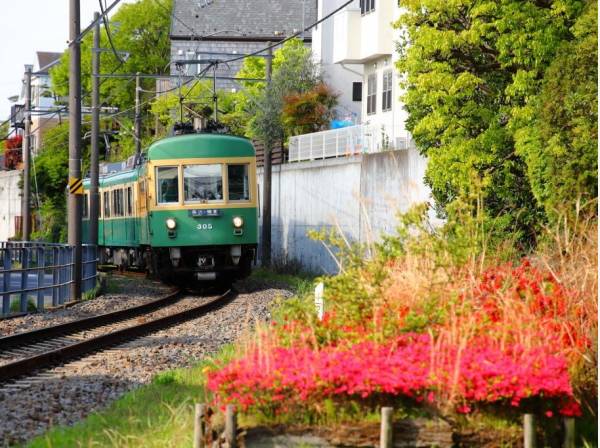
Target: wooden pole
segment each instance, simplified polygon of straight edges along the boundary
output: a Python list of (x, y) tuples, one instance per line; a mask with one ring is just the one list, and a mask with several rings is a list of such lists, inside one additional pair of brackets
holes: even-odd
[(576, 436), (575, 423), (575, 419), (571, 417), (567, 418), (564, 418), (565, 436), (564, 441), (563, 448), (576, 448)]
[(237, 419), (235, 407), (232, 405), (227, 405), (226, 409), (225, 432), (225, 436), (228, 448), (236, 448), (237, 424)]
[(206, 412), (207, 408), (205, 404), (195, 404), (194, 429), (194, 433), (193, 448), (205, 448), (205, 439), (206, 431), (205, 422)]
[(524, 436), (524, 448), (535, 448), (536, 446), (535, 418), (534, 414), (524, 414), (523, 422)]
[(393, 444), (393, 423), (392, 419), (393, 415), (393, 408), (389, 407), (382, 407), (381, 412), (381, 423), (380, 444), (380, 448), (392, 448)]

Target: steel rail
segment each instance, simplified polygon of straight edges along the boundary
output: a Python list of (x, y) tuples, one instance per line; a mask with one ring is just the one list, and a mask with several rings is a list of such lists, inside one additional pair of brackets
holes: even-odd
[(84, 355), (101, 350), (179, 323), (201, 316), (226, 304), (236, 296), (235, 292), (231, 289), (218, 297), (193, 308), (122, 329), (92, 338), (57, 349), (39, 354), (0, 366), (0, 383), (56, 365), (61, 364)]
[(71, 333), (92, 329), (104, 325), (131, 318), (154, 310), (172, 303), (179, 297), (181, 291), (177, 290), (165, 296), (147, 303), (117, 311), (81, 319), (66, 323), (14, 334), (8, 336), (0, 337), (0, 351), (22, 346), (34, 342), (67, 335)]

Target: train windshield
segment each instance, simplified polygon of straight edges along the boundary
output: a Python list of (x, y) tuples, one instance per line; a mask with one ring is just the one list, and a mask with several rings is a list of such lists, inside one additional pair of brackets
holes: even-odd
[(179, 203), (178, 188), (178, 167), (157, 167), (157, 199), (158, 203)]
[(250, 199), (249, 192), (248, 170), (249, 166), (248, 164), (244, 164), (240, 165), (228, 165), (228, 199), (231, 201), (247, 201)]
[(220, 201), (223, 199), (222, 165), (218, 164), (213, 164), (209, 165), (192, 165), (184, 166), (184, 200), (187, 202), (197, 202)]

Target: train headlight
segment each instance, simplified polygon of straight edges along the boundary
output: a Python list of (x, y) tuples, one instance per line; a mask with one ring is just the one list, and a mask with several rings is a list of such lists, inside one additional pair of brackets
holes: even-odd
[(237, 216), (233, 218), (232, 223), (233, 221), (233, 225), (236, 229), (240, 229), (242, 227), (243, 227), (244, 222), (242, 218), (238, 216)]
[(166, 226), (169, 230), (173, 230), (176, 228), (177, 224), (175, 219), (173, 218), (167, 218), (165, 222)]

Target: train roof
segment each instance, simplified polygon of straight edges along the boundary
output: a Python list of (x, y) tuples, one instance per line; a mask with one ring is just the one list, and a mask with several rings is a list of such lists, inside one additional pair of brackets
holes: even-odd
[(255, 156), (255, 151), (251, 141), (246, 138), (228, 135), (227, 134), (188, 134), (166, 138), (152, 144), (148, 150), (148, 160), (158, 160), (188, 158), (242, 157), (251, 157)]
[[(99, 176), (99, 188), (107, 187), (135, 181), (139, 178), (139, 170), (136, 168), (133, 169), (129, 169), (122, 171), (115, 172), (105, 175)], [(89, 177), (84, 179), (83, 184), (85, 188), (89, 189), (90, 185), (90, 181)]]

